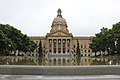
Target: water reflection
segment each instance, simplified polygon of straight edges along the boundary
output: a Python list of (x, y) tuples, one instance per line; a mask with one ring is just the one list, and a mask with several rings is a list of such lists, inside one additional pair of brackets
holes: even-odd
[(70, 58), (68, 57), (64, 58), (60, 57), (56, 58), (48, 58), (42, 57), (44, 58), (32, 57), (25, 57), (17, 56), (19, 57), (7, 56), (3, 56), (5, 57), (0, 57), (0, 65), (32, 65), (47, 66), (77, 66), (92, 65), (110, 65), (110, 61), (111, 61), (111, 65), (116, 65), (120, 64), (117, 62), (119, 62), (117, 58), (111, 58), (113, 59), (105, 58), (94, 58), (88, 57), (74, 58)]

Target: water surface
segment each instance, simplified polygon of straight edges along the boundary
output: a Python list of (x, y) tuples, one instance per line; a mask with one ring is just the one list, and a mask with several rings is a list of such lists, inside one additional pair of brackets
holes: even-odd
[(83, 57), (79, 58), (63, 57), (48, 57), (50, 58), (42, 57), (43, 58), (36, 57), (32, 57), (26, 56), (28, 57), (18, 56), (3, 56), (1, 57), (0, 58), (0, 65), (31, 65), (46, 66), (81, 66), (96, 65), (119, 65), (119, 61), (120, 62), (118, 58), (114, 57), (108, 58), (110, 57), (101, 57), (97, 58), (93, 57), (94, 58), (90, 57)]

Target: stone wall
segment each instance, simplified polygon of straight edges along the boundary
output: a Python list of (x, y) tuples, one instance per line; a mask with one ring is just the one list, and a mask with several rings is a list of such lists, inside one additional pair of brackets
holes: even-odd
[(19, 65), (21, 66), (17, 65), (0, 65), (0, 75), (55, 75), (53, 76), (58, 75), (62, 75), (66, 76), (71, 75), (119, 75), (120, 73), (120, 67), (119, 65), (115, 66), (117, 65), (110, 65), (94, 66), (52, 66), (54, 67), (50, 66), (23, 66)]

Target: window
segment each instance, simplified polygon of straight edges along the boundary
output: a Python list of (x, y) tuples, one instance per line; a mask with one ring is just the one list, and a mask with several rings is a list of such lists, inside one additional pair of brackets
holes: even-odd
[(65, 40), (63, 40), (63, 43), (65, 43)]
[(85, 52), (86, 54), (86, 49)]
[(61, 48), (58, 48), (58, 53), (61, 53)]
[(58, 48), (61, 48), (61, 41), (62, 40), (58, 39)]
[(59, 44), (61, 44), (61, 40), (59, 38), (58, 43)]
[(59, 50), (58, 53), (61, 53)]
[(90, 52), (90, 50), (87, 51)]
[(49, 51), (51, 54), (51, 49)]
[(74, 47), (75, 49), (75, 44)]
[(83, 45), (81, 45), (81, 48), (83, 48)]
[(34, 54), (31, 55), (34, 56)]
[(69, 62), (69, 60), (66, 61)]
[(56, 63), (56, 59), (54, 59), (55, 64)]
[(87, 55), (90, 56), (90, 54)]
[(63, 47), (65, 47), (65, 43), (66, 43), (64, 39), (63, 41)]
[(81, 57), (83, 57), (83, 54), (81, 54)]
[(74, 52), (75, 54), (75, 49)]
[(63, 53), (65, 53), (65, 48), (63, 48)]
[(69, 53), (69, 50), (66, 51)]
[(56, 40), (54, 40), (54, 47), (56, 47)]
[(52, 62), (51, 58), (49, 61), (50, 62)]
[(89, 63), (91, 61), (89, 58)]
[(54, 48), (54, 53), (56, 53), (56, 48)]
[(70, 47), (70, 40), (68, 38), (67, 43), (67, 47)]
[(87, 62), (87, 59), (85, 59), (85, 62)]

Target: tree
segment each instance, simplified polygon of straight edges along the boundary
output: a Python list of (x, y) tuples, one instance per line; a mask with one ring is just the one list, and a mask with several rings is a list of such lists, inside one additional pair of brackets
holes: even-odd
[(0, 25), (0, 55), (8, 55), (13, 48), (14, 50), (14, 44), (11, 40), (11, 39), (7, 37), (7, 36), (4, 32), (2, 28), (1, 30), (1, 23)]
[(42, 55), (42, 43), (40, 39), (38, 51), (39, 57), (43, 56)]
[(35, 51), (33, 50), (37, 48), (37, 46), (34, 42), (29, 39), (29, 37), (27, 37), (27, 35), (21, 33), (21, 31), (15, 28), (14, 27), (7, 24), (0, 24), (0, 54), (3, 55), (4, 54), (5, 55), (10, 53), (10, 51), (16, 51), (16, 50), (24, 52), (31, 51)]
[(79, 43), (77, 39), (77, 46), (76, 50), (77, 58), (80, 58), (81, 56), (80, 48), (79, 47)]
[[(115, 49), (119, 55), (120, 53), (120, 22), (119, 22), (115, 24), (114, 24), (112, 29), (114, 33), (114, 39)], [(115, 42), (116, 42), (116, 43), (115, 44)]]
[(92, 49), (92, 52), (95, 52), (95, 56), (96, 56), (96, 52), (99, 50), (97, 50), (97, 46), (96, 43), (97, 45), (96, 41), (96, 37), (93, 37), (92, 40), (92, 42), (89, 47), (90, 48)]
[(92, 42), (90, 45), (90, 47), (92, 50), (92, 51), (96, 53), (97, 52), (105, 52), (107, 50), (109, 54), (110, 42), (110, 40), (111, 36), (109, 32), (109, 30), (110, 29), (106, 28), (103, 27), (99, 33), (95, 34), (95, 37), (93, 37)]
[(103, 27), (99, 33), (95, 34), (95, 37), (93, 37), (92, 42), (90, 45), (90, 48), (95, 52), (101, 51), (99, 52), (103, 51), (101, 52), (107, 51), (108, 53), (108, 54), (112, 55), (116, 53), (116, 51), (119, 55), (120, 53), (120, 22), (115, 24), (114, 24), (112, 28), (112, 29), (105, 28)]
[(34, 50), (39, 46), (35, 45), (37, 44), (32, 41), (29, 41), (29, 46), (30, 44), (29, 48), (30, 46), (30, 51), (33, 52), (34, 52)]

